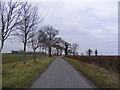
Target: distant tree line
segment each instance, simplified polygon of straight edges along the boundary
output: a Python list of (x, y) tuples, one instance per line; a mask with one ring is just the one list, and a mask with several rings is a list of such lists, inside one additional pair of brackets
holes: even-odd
[[(11, 53), (6, 53), (9, 54), (24, 54), (24, 51), (22, 50), (16, 51), (12, 50)], [(45, 52), (41, 52), (37, 51), (38, 52), (35, 52), (36, 55), (46, 55), (46, 53)], [(26, 54), (30, 54), (32, 55), (35, 53), (33, 51), (27, 51)]]
[(1, 1), (0, 4), (0, 14), (1, 22), (0, 26), (1, 42), (0, 52), (1, 52), (4, 46), (5, 41), (11, 36), (13, 36), (18, 40), (22, 42), (24, 47), (23, 46), (24, 62), (22, 63), (26, 64), (26, 47), (28, 46), (32, 48), (33, 50), (34, 61), (36, 61), (35, 54), (37, 49), (39, 49), (39, 52), (42, 52), (47, 53), (47, 51), (50, 58), (53, 55), (62, 55), (64, 50), (64, 52), (65, 56), (70, 55), (76, 55), (78, 54), (77, 49), (78, 49), (78, 45), (77, 43), (71, 44), (63, 39), (57, 36), (59, 33), (59, 31), (52, 26), (48, 25), (46, 25), (40, 28), (38, 27), (39, 25), (43, 20), (43, 18), (39, 17), (39, 14), (37, 6), (33, 6), (31, 3), (25, 2), (21, 2), (17, 1), (14, 2), (11, 0), (8, 2)]
[(86, 52), (87, 55), (92, 56), (90, 55), (94, 53), (96, 57), (98, 54), (98, 50), (95, 50), (94, 52), (90, 49), (89, 48)]
[[(1, 22), (0, 26), (1, 42), (0, 52), (1, 52), (4, 46), (5, 41), (11, 36), (13, 36), (18, 40), (23, 43), (23, 52), (22, 52), (24, 56), (24, 65), (26, 62), (26, 50), (27, 46), (31, 47), (33, 50), (33, 58), (36, 63), (36, 56), (35, 58), (36, 50), (39, 50), (39, 55), (42, 51), (42, 53), (47, 54), (48, 54), (50, 58), (53, 55), (63, 55), (63, 51), (64, 52), (65, 56), (72, 55), (78, 55), (78, 48), (80, 46), (76, 43), (74, 43), (72, 44), (57, 36), (59, 34), (59, 30), (55, 29), (53, 26), (49, 25), (42, 26), (41, 28), (37, 26), (43, 21), (43, 18), (39, 16), (39, 14), (37, 6), (34, 6), (30, 3), (26, 2), (22, 2), (16, 1), (18, 2), (14, 2), (11, 0), (8, 2), (1, 1), (0, 4), (0, 14)], [(91, 49), (87, 49), (89, 50), (85, 53), (88, 54), (90, 57), (93, 52)], [(94, 52), (96, 56), (98, 55), (98, 51), (96, 49), (95, 52)], [(12, 52), (15, 53), (17, 52)]]

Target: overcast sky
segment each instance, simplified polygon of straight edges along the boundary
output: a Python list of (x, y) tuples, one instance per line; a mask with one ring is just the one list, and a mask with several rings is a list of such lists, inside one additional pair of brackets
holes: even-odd
[[(79, 45), (79, 50), (78, 48), (79, 54), (84, 53), (89, 49), (89, 48), (93, 50), (93, 51), (97, 49), (99, 53), (99, 54), (106, 55), (118, 54), (118, 5), (117, 0), (113, 2), (111, 1), (113, 0), (106, 0), (106, 2), (95, 2), (94, 0), (91, 2), (76, 2), (55, 2), (57, 1), (49, 2), (39, 2), (35, 3), (34, 1), (34, 4), (37, 4), (39, 8), (39, 13), (41, 17), (44, 17), (44, 19), (42, 23), (40, 23), (39, 27), (41, 27), (43, 25), (51, 25), (55, 28), (59, 30), (59, 34), (58, 37), (62, 37), (65, 40), (71, 43), (78, 43)], [(18, 42), (10, 41), (12, 40), (7, 40), (4, 47), (3, 52), (11, 52), (11, 50), (18, 50), (23, 49), (23, 44)], [(30, 48), (26, 49), (29, 50), (30, 50)]]

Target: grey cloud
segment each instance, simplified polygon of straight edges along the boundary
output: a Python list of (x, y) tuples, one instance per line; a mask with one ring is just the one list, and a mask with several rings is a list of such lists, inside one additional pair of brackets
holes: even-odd
[[(58, 29), (60, 33), (59, 36), (64, 37), (62, 38), (72, 43), (77, 43), (80, 45), (79, 49), (79, 53), (85, 52), (88, 48), (94, 49), (98, 49), (101, 53), (102, 54), (117, 54), (118, 49), (117, 44), (118, 39), (117, 20), (117, 3), (102, 2), (98, 3), (92, 2), (88, 3), (76, 2), (72, 3), (68, 2), (42, 2), (38, 3), (33, 3), (38, 5), (40, 14), (41, 17), (45, 17), (44, 21), (40, 24), (40, 26), (45, 25), (52, 25), (57, 29)], [(7, 51), (7, 48), (6, 50), (3, 51)]]

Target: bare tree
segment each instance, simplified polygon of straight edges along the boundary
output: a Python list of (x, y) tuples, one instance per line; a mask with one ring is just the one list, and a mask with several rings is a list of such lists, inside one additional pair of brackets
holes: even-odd
[(89, 51), (86, 52), (90, 57), (93, 52), (91, 49), (89, 49), (87, 50)]
[(68, 49), (71, 44), (65, 41), (64, 42), (64, 46), (65, 56), (69, 55), (68, 54)]
[(59, 43), (60, 47), (60, 54), (61, 56), (65, 48), (64, 45), (64, 40), (62, 38), (60, 41), (60, 45)]
[(26, 48), (27, 44), (30, 40), (33, 35), (32, 36), (33, 29), (34, 31), (36, 26), (41, 20), (42, 22), (42, 18), (40, 21), (40, 18), (38, 16), (38, 11), (37, 7), (32, 7), (32, 5), (27, 2), (25, 2), (22, 6), (22, 10), (21, 17), (20, 17), (22, 21), (17, 27), (16, 29), (18, 30), (15, 32), (15, 34), (18, 38), (24, 45), (24, 62), (23, 62), (25, 65), (26, 61)]
[(29, 46), (32, 46), (33, 52), (33, 57), (35, 63), (36, 61), (35, 51), (38, 49), (39, 45), (39, 41), (38, 32), (33, 31), (31, 35), (31, 38), (29, 42), (28, 43)]
[(0, 20), (1, 24), (1, 29), (0, 27), (1, 31), (0, 29), (1, 33), (0, 31), (1, 37), (1, 42), (0, 53), (2, 51), (4, 44), (5, 40), (10, 36), (11, 36), (12, 32), (16, 30), (15, 28), (17, 24), (18, 25), (21, 21), (19, 18), (21, 14), (21, 8), (20, 4), (23, 4), (19, 2), (12, 2), (12, 0), (11, 0), (7, 2), (5, 1), (0, 1), (0, 14), (1, 20), (0, 18), (1, 22)]
[(95, 56), (97, 56), (98, 52), (96, 49), (94, 53), (95, 53)]
[(73, 43), (75, 44), (72, 44), (72, 49), (73, 55), (76, 55), (77, 54), (77, 50), (79, 45), (77, 43)]
[[(49, 41), (47, 40), (47, 34), (45, 33), (44, 27), (42, 27), (38, 32), (39, 35), (38, 35), (38, 39), (39, 39), (39, 46), (41, 48), (40, 50), (42, 49), (42, 53), (44, 49), (46, 54), (47, 43)], [(41, 51), (40, 52), (41, 52)]]
[(68, 50), (68, 55), (72, 55), (73, 54), (72, 47), (69, 47)]
[(45, 26), (43, 27), (47, 36), (47, 42), (46, 42), (48, 46), (48, 51), (49, 49), (48, 53), (49, 51), (49, 57), (53, 56), (51, 55), (52, 47), (53, 46), (56, 35), (58, 35), (58, 30), (54, 29), (53, 26)]
[(56, 51), (57, 51), (57, 55), (62, 55), (62, 52), (64, 48), (63, 47), (59, 45), (55, 45)]
[(60, 55), (62, 55), (63, 45), (62, 47), (63, 43), (63, 40), (61, 38), (57, 37), (56, 37), (53, 42), (53, 47), (56, 48), (57, 53), (55, 54)]

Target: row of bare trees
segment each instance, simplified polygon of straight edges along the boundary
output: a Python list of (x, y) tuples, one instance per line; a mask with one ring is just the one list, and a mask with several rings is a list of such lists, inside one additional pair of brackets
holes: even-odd
[(44, 19), (39, 17), (38, 8), (30, 3), (26, 2), (14, 2), (11, 0), (8, 2), (1, 1), (0, 4), (0, 18), (1, 23), (0, 27), (1, 41), (0, 53), (1, 52), (4, 46), (4, 42), (6, 41), (9, 36), (13, 36), (23, 43), (24, 49), (24, 65), (26, 62), (26, 47), (28, 46), (32, 47), (32, 48), (34, 52), (34, 62), (35, 60), (35, 53), (38, 48), (42, 49), (42, 52), (44, 49), (44, 52), (49, 54), (49, 57), (53, 56), (52, 55), (52, 54), (57, 55), (62, 55), (63, 50), (65, 54), (65, 56), (73, 54), (74, 55), (78, 54), (77, 53), (78, 44), (75, 43), (71, 45), (71, 44), (63, 40), (62, 38), (56, 37), (59, 33), (60, 32), (53, 27), (54, 26), (47, 25), (40, 28), (38, 27), (39, 25), (43, 20)]
[(52, 55), (62, 55), (64, 50), (65, 56), (70, 55), (74, 54), (73, 55), (79, 54), (77, 52), (78, 46), (79, 45), (75, 43), (71, 45), (71, 44), (63, 40), (62, 38), (56, 36), (59, 34), (59, 31), (54, 28), (52, 27), (54, 26), (45, 25), (47, 26), (44, 26), (37, 31), (38, 32), (33, 32), (33, 34), (31, 40), (28, 44), (31, 46), (32, 46), (34, 52), (34, 54), (37, 48), (42, 48), (42, 52), (44, 49), (46, 54), (47, 51), (45, 50), (48, 50), (48, 54), (50, 58)]
[[(90, 49), (89, 48), (86, 52), (86, 55), (87, 53), (90, 57), (93, 52), (91, 49)], [(96, 49), (94, 52), (95, 56), (99, 55), (98, 54), (98, 51)]]
[(26, 48), (27, 44), (31, 41), (31, 39), (33, 36), (33, 32), (36, 31), (38, 23), (42, 21), (43, 20), (39, 18), (38, 12), (38, 8), (35, 6), (34, 8), (30, 3), (26, 2), (12, 2), (12, 0), (8, 2), (1, 1), (3, 2), (0, 2), (0, 6), (1, 26), (1, 38), (2, 36), (1, 45), (0, 52), (2, 51), (4, 44), (5, 40), (10, 36), (12, 35), (17, 37), (17, 39), (19, 39), (24, 45), (24, 65), (26, 62), (26, 58), (25, 56), (26, 52)]
[(1, 28), (0, 32), (1, 38), (1, 42), (0, 53), (2, 51), (4, 44), (5, 40), (10, 36), (13, 31), (15, 31), (15, 27), (20, 23), (21, 23), (20, 19), (19, 19), (21, 12), (21, 8), (23, 8), (19, 6), (23, 3), (17, 2), (11, 2), (13, 1), (7, 2), (1, 1), (0, 4), (0, 30)]

